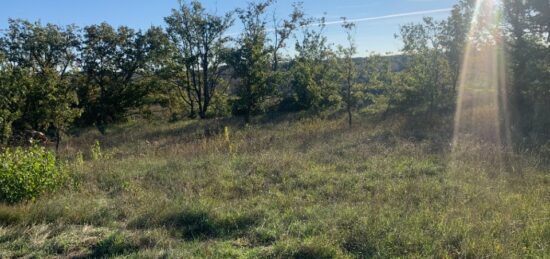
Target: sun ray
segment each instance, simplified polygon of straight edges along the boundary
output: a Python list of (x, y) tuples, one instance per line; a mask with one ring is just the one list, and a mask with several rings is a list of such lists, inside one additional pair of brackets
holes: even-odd
[(510, 137), (507, 117), (508, 113), (506, 94), (506, 59), (500, 23), (500, 10), (501, 6), (496, 0), (480, 0), (476, 1), (465, 50), (459, 80), (459, 87), (454, 125), (453, 144), (453, 154), (455, 158), (467, 151), (469, 156), (474, 155), (483, 160), (503, 168), (503, 156), (510, 144)]

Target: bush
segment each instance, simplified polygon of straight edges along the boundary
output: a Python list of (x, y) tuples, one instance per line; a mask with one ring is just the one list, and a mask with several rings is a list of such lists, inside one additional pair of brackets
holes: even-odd
[(18, 148), (13, 149), (9, 148), (0, 153), (0, 201), (11, 203), (15, 203), (24, 200), (34, 199), (44, 192), (54, 190), (65, 182), (67, 178), (67, 172), (56, 164), (56, 158), (54, 154), (42, 147), (33, 147), (28, 149)]

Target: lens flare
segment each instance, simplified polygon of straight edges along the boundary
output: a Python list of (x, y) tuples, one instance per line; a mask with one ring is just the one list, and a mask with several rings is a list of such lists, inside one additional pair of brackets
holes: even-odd
[(503, 168), (504, 160), (503, 156), (510, 145), (510, 135), (508, 131), (508, 112), (506, 96), (506, 58), (501, 26), (501, 5), (494, 0), (477, 0), (469, 32), (460, 74), (458, 95), (454, 126), (453, 145), (453, 153), (456, 157), (466, 153), (470, 156), (474, 156), (493, 165), (497, 165)]

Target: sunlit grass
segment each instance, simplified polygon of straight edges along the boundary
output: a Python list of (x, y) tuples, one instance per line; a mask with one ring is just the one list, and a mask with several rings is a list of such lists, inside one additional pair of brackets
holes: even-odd
[[(92, 130), (68, 141), (72, 143), (65, 157), (70, 160), (78, 149), (84, 153), (84, 164), (73, 162), (74, 182), (64, 190), (41, 198), (32, 203), (0, 206), (0, 257), (31, 255), (38, 257), (67, 256), (105, 256), (205, 258), (221, 257), (268, 258), (307, 257), (311, 258), (414, 257), (542, 257), (548, 253), (550, 237), (550, 205), (547, 201), (550, 196), (548, 170), (537, 166), (537, 156), (517, 157), (514, 163), (525, 171), (524, 175), (507, 174), (493, 175), (494, 164), (470, 152), (487, 148), (481, 143), (466, 145), (459, 161), (451, 159), (449, 148), (450, 139), (440, 138), (449, 128), (435, 128), (415, 138), (405, 120), (396, 117), (382, 123), (365, 119), (357, 120), (357, 125), (351, 130), (344, 126), (344, 117), (333, 119), (286, 119), (282, 122), (245, 126), (234, 120), (191, 122), (146, 126), (141, 122), (116, 126), (104, 137)], [(206, 137), (204, 127), (215, 128), (222, 125), (230, 127), (234, 153), (229, 152), (223, 131)], [(90, 150), (97, 138), (101, 144), (102, 159), (93, 161)]]

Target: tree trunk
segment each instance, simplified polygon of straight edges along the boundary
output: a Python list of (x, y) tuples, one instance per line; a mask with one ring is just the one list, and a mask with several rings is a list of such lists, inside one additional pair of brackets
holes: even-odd
[[(106, 131), (106, 126), (102, 119), (100, 118), (99, 117), (96, 121), (96, 126), (98, 130), (99, 130), (102, 135), (105, 135)], [(102, 117), (101, 115), (100, 117)]]
[(199, 112), (199, 115), (201, 119), (205, 119), (206, 117), (206, 113), (208, 108), (210, 96), (209, 81), (208, 75), (209, 73), (208, 62), (208, 58), (209, 48), (207, 44), (205, 47), (202, 63), (203, 81), (203, 88), (202, 92), (203, 96), (203, 101), (201, 109)]
[(245, 116), (244, 119), (246, 124), (250, 123), (250, 109), (251, 108), (247, 107), (244, 115)]
[(195, 108), (194, 102), (191, 98), (190, 103), (190, 109), (188, 117), (192, 119), (196, 117)]
[(203, 110), (202, 108), (199, 112), (199, 115), (200, 119), (205, 119), (206, 117), (206, 112), (204, 107)]
[(58, 153), (59, 147), (59, 145), (61, 141), (61, 136), (59, 127), (58, 129), (57, 127), (55, 131), (56, 133), (56, 153)]

